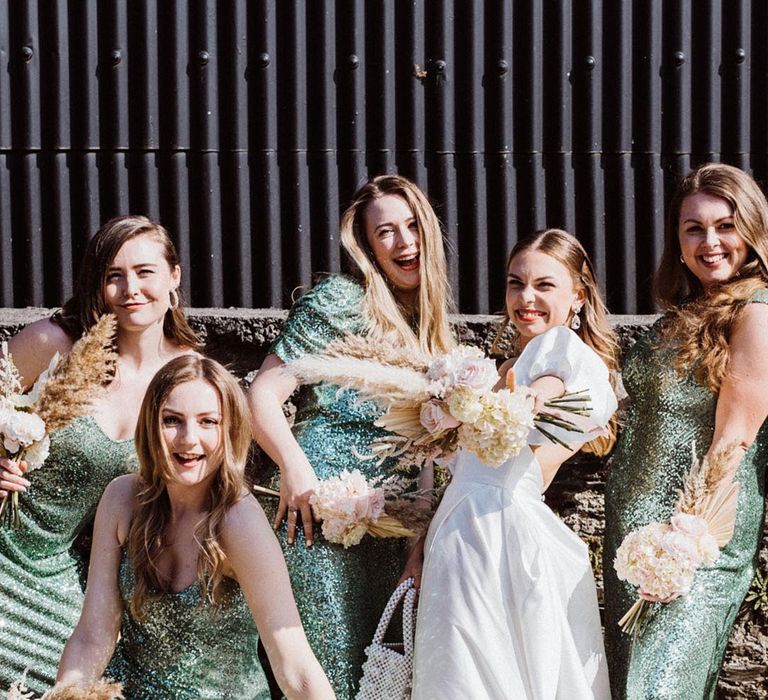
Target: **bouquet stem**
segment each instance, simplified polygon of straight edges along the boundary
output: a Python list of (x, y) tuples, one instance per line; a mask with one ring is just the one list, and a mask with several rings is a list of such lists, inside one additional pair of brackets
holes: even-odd
[(0, 503), (0, 525), (13, 530), (19, 529), (21, 525), (20, 515), (19, 498), (18, 492), (13, 492), (4, 497)]
[(624, 616), (620, 619), (618, 623), (624, 633), (631, 634), (634, 639), (641, 635), (646, 624), (652, 612), (650, 602), (644, 599), (638, 599), (630, 608)]

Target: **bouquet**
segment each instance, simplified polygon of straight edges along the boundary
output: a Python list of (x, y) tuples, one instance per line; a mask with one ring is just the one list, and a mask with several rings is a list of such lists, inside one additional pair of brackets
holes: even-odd
[(408, 537), (416, 534), (385, 512), (387, 499), (393, 497), (403, 489), (402, 480), (392, 476), (387, 479), (377, 478), (368, 482), (358, 469), (350, 471), (344, 470), (338, 475), (320, 482), (310, 500), (315, 516), (322, 519), (322, 533), (328, 541), (342, 545), (346, 548), (359, 543), (366, 533), (376, 537)]
[[(47, 458), (50, 442), (48, 435), (87, 411), (96, 392), (112, 377), (117, 357), (112, 345), (116, 324), (114, 315), (105, 315), (90, 330), (76, 342), (68, 355), (61, 362), (57, 352), (47, 370), (42, 373), (29, 393), (23, 393), (20, 375), (8, 350), (7, 343), (3, 343), (0, 361), (0, 456), (26, 462), (28, 472), (40, 468)], [(14, 491), (0, 502), (0, 522), (14, 529), (20, 527), (19, 493)]]
[[(58, 684), (43, 694), (39, 700), (123, 700), (122, 685), (108, 680), (102, 679), (81, 687), (67, 684), (67, 685)], [(34, 694), (26, 688), (26, 671), (22, 678), (12, 683), (6, 694), (6, 700), (34, 700)]]
[[(701, 566), (714, 564), (721, 550), (731, 539), (734, 529), (739, 483), (732, 480), (731, 462), (735, 450), (731, 447), (719, 451), (709, 460), (706, 456), (700, 463), (692, 446), (692, 464), (669, 523), (651, 523), (628, 534), (617, 551), (614, 563), (618, 578), (637, 586), (641, 595), (653, 598), (660, 602), (668, 602), (671, 598), (689, 593), (697, 569)], [(650, 614), (651, 601), (641, 597), (618, 622), (624, 632), (637, 636), (641, 634)]]
[(348, 337), (329, 346), (324, 353), (305, 357), (288, 364), (287, 370), (306, 383), (323, 382), (357, 390), (363, 399), (372, 399), (387, 409), (374, 423), (394, 434), (376, 440), (370, 445), (371, 455), (358, 454), (358, 458), (396, 459), (396, 468), (402, 469), (450, 459), (459, 447), (472, 451), (488, 466), (497, 467), (522, 450), (533, 426), (554, 443), (566, 444), (547, 428), (551, 426), (579, 433), (596, 428), (585, 420), (589, 415), (589, 394), (585, 391), (568, 393), (544, 403), (547, 410), (534, 414), (534, 399), (526, 389), (515, 387), (513, 372), (507, 374), (507, 387), (493, 392), (499, 377), (494, 362), (484, 357), (480, 350), (469, 346), (460, 346), (448, 354), (436, 356), (416, 355), (356, 336)]

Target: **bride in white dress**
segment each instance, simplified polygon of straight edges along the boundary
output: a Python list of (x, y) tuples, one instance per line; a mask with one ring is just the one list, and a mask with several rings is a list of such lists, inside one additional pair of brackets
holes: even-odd
[[(590, 436), (580, 433), (557, 431), (572, 449), (554, 445), (534, 430), (522, 452), (496, 469), (483, 464), (473, 453), (462, 451), (457, 457), (451, 482), (430, 527), (425, 544), (414, 658), (413, 700), (490, 698), (494, 699), (575, 700), (610, 697), (596, 592), (586, 545), (542, 502), (542, 495), (560, 466)], [(532, 388), (538, 403), (566, 391), (590, 390), (593, 423), (606, 427), (617, 406), (608, 371), (617, 367), (617, 345), (605, 314), (589, 260), (577, 240), (563, 231), (549, 230), (520, 241), (509, 256), (506, 310), (517, 331), (517, 350), (521, 352), (514, 366), (516, 382)], [(590, 443), (591, 450), (601, 455), (610, 448), (616, 432), (609, 426), (609, 436)], [(500, 369), (502, 386), (510, 361)]]

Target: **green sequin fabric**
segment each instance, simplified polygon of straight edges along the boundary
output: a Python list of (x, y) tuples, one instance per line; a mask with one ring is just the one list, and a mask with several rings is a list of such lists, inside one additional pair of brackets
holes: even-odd
[[(287, 545), (284, 522), (278, 534), (286, 559), (296, 602), (311, 646), (340, 700), (354, 697), (361, 672), (365, 647), (371, 642), (376, 625), (400, 574), (403, 562), (403, 541), (398, 539), (376, 539), (366, 536), (361, 543), (348, 549), (316, 537), (314, 546), (306, 549), (302, 531), (298, 530), (295, 544)], [(387, 465), (377, 466), (375, 460), (362, 461), (355, 457), (353, 449), (365, 453), (370, 442), (386, 433), (372, 424), (382, 411), (374, 404), (360, 401), (354, 392), (327, 386), (301, 387), (298, 398), (294, 435), (320, 480), (345, 470), (358, 469), (368, 478), (386, 473)], [(286, 363), (309, 353), (319, 352), (329, 343), (347, 333), (360, 333), (365, 330), (360, 308), (363, 290), (359, 284), (346, 276), (332, 276), (322, 281), (295, 304), (281, 334), (271, 350)], [(279, 475), (273, 474), (272, 487), (279, 488)]]
[[(628, 533), (652, 522), (668, 522), (691, 463), (691, 444), (695, 442), (699, 456), (709, 448), (714, 430), (716, 396), (694, 379), (691, 372), (679, 376), (674, 367), (673, 349), (660, 338), (660, 321), (630, 352), (622, 377), (631, 400), (631, 409), (608, 473), (605, 498), (606, 526), (604, 562), (606, 622), (606, 645), (614, 699), (647, 700), (652, 698), (687, 699), (714, 698), (718, 675), (733, 621), (750, 584), (762, 531), (768, 451), (768, 425), (764, 423), (755, 441), (742, 460), (735, 477), (740, 484), (734, 536), (713, 566), (699, 568), (691, 591), (669, 604), (655, 604), (654, 614), (643, 633), (635, 642), (619, 630), (618, 621), (638, 597), (635, 587), (618, 580), (612, 563), (619, 545)], [(760, 290), (750, 301), (768, 303), (768, 290)]]
[(82, 416), (52, 435), (50, 454), (43, 467), (28, 474), (31, 485), (27, 492), (20, 495), (22, 528), (15, 530), (0, 529), (0, 685), (4, 690), (28, 668), (27, 686), (38, 694), (53, 685), (62, 650), (79, 618), (83, 599), (78, 562), (71, 549), (73, 541), (93, 516), (104, 489), (113, 478), (135, 469), (133, 439), (116, 441), (106, 435), (91, 416)]
[(198, 581), (178, 593), (166, 593), (145, 602), (144, 620), (139, 621), (131, 613), (129, 607), (135, 588), (133, 568), (124, 549), (120, 568), (119, 585), (124, 607), (120, 641), (104, 676), (123, 682), (123, 692), (127, 700), (253, 700), (270, 698), (267, 682), (258, 659), (258, 633), (248, 605), (238, 584), (229, 578), (221, 607), (215, 608), (204, 599)]

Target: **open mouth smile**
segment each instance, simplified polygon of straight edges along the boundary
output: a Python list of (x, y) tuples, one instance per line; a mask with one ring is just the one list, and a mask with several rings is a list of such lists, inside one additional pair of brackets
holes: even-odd
[(534, 309), (519, 309), (515, 311), (516, 318), (525, 323), (530, 323), (543, 318), (547, 315), (545, 312)]
[(191, 469), (201, 465), (205, 458), (205, 455), (201, 454), (187, 453), (173, 453), (174, 460), (182, 467), (186, 469)]
[(401, 257), (393, 260), (393, 262), (405, 271), (413, 271), (419, 268), (420, 253), (415, 253), (410, 255)]

